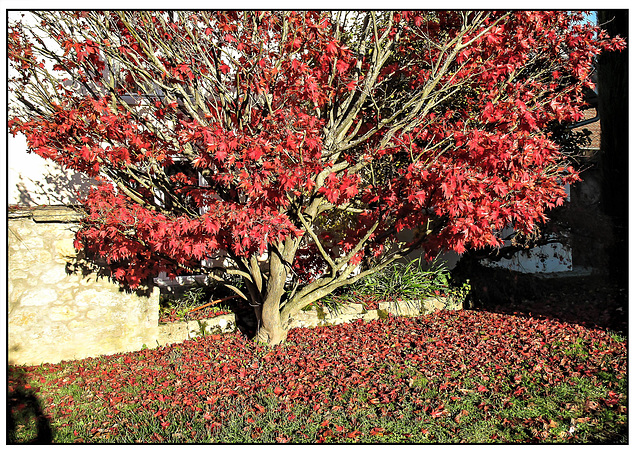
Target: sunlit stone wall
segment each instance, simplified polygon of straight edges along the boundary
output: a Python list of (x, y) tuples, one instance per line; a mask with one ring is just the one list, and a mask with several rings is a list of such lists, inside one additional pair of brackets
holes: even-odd
[(72, 271), (81, 262), (73, 246), (74, 230), (77, 226), (78, 214), (70, 208), (50, 206), (32, 209), (14, 210), (9, 213), (8, 228), (8, 358), (10, 364), (32, 364), (49, 363), (141, 349), (145, 345), (149, 347), (157, 346), (159, 301), (159, 291), (156, 289), (145, 294), (124, 292), (107, 277), (99, 276), (100, 272)]

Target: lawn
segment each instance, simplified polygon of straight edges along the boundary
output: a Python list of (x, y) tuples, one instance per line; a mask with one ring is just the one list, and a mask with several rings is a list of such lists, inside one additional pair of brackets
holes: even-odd
[(57, 364), (9, 368), (9, 442), (104, 443), (277, 443), (627, 443), (627, 337), (609, 330), (525, 315), (466, 310), (457, 312), (442, 311), (418, 318), (390, 317), (386, 319), (291, 331), (287, 343), (272, 349), (246, 340), (240, 333), (206, 337), (166, 347)]

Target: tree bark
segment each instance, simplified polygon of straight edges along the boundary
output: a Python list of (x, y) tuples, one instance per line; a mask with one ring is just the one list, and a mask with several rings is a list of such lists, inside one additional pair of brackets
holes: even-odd
[(278, 308), (280, 299), (273, 297), (268, 297), (262, 307), (260, 323), (258, 331), (256, 336), (256, 340), (261, 343), (265, 343), (271, 345), (275, 345), (283, 342), (287, 336), (287, 331), (282, 325), (280, 313)]
[(281, 260), (282, 254), (275, 250), (271, 250), (270, 253), (269, 277), (267, 283), (266, 291), (262, 306), (261, 315), (259, 322), (259, 328), (256, 337), (257, 341), (271, 345), (275, 345), (283, 342), (287, 336), (287, 330), (283, 325), (280, 312), (280, 303), (284, 293), (284, 289), (287, 278), (287, 272), (285, 264)]

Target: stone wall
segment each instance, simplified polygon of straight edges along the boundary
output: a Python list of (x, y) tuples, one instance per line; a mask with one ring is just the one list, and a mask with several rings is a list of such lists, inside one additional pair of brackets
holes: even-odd
[(122, 291), (117, 285), (99, 273), (74, 272), (78, 259), (73, 245), (74, 231), (80, 216), (68, 207), (42, 207), (28, 210), (9, 211), (8, 228), (8, 360), (10, 364), (31, 364), (49, 363), (141, 349), (145, 345), (155, 347), (158, 334), (159, 292), (156, 288), (146, 296)]

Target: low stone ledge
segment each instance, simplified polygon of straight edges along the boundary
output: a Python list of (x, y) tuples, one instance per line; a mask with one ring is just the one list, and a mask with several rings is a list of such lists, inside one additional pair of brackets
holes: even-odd
[(34, 221), (39, 223), (44, 222), (72, 223), (80, 221), (84, 216), (84, 214), (76, 208), (69, 206), (40, 206), (36, 207), (10, 207), (8, 214), (9, 219), (31, 218)]
[(80, 221), (84, 216), (84, 214), (74, 208), (65, 206), (48, 206), (44, 207), (41, 207), (34, 209), (32, 217), (35, 222), (54, 222), (67, 223)]
[(159, 325), (157, 342), (158, 346), (162, 346), (175, 343), (179, 343), (188, 339), (189, 337), (189, 332), (187, 322), (173, 322), (175, 323), (161, 324)]
[[(385, 318), (389, 315), (412, 317), (424, 315), (440, 310), (462, 310), (462, 302), (444, 298), (428, 298), (430, 299), (402, 301), (380, 302), (377, 309), (367, 310), (364, 305), (351, 303), (335, 309), (312, 308), (306, 311), (300, 311), (290, 318), (287, 327), (292, 328), (312, 328), (322, 325), (335, 325), (354, 321), (361, 319), (367, 322), (376, 319)], [(236, 330), (235, 314), (228, 314), (212, 318), (195, 321), (183, 321), (167, 324), (160, 324), (159, 329), (158, 345), (162, 346), (212, 334), (230, 333)]]
[(430, 313), (438, 310), (451, 309), (455, 310), (463, 308), (447, 298), (428, 298), (430, 299), (402, 301), (384, 302), (379, 303), (379, 310), (385, 310), (390, 314), (398, 316), (416, 316)]
[(235, 331), (237, 327), (234, 314), (226, 314), (210, 318), (201, 320), (181, 321), (159, 325), (159, 332), (157, 342), (159, 346), (163, 346), (184, 341), (186, 340), (214, 334), (231, 333)]

